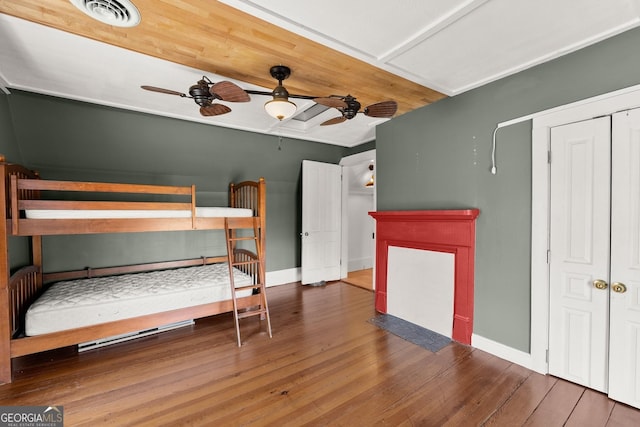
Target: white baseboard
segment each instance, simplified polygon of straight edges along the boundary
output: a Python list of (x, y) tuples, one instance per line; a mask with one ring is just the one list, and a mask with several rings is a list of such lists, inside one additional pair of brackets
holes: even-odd
[(266, 286), (268, 287), (286, 284), (294, 282), (297, 282), (301, 280), (301, 272), (300, 268), (293, 268), (284, 270), (272, 271), (266, 273)]
[(472, 346), (476, 348), (501, 358), (529, 369), (533, 370), (532, 365), (533, 367), (532, 359), (530, 354), (507, 346), (475, 334), (472, 334)]

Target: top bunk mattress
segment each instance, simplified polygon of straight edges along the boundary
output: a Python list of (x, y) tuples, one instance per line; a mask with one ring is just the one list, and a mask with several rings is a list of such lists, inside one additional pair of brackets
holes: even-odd
[[(57, 282), (48, 288), (27, 310), (25, 321), (25, 333), (29, 336), (38, 335), (108, 322), (231, 299), (228, 263), (221, 263), (208, 265), (132, 274)], [(234, 268), (234, 283), (236, 287), (251, 285), (253, 278)], [(252, 295), (250, 289), (237, 292), (237, 298)]]
[[(191, 218), (191, 210), (58, 210), (36, 209), (27, 209), (24, 213), (28, 219), (109, 219), (116, 218), (120, 219), (131, 218)], [(236, 217), (250, 217), (254, 215), (252, 209), (224, 207), (196, 207), (196, 217), (205, 218)]]

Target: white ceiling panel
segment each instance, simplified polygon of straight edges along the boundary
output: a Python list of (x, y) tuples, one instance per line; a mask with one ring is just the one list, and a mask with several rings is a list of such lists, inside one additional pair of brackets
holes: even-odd
[(597, 0), (568, 1), (546, 0), (535, 1), (491, 0), (461, 18), (453, 25), (448, 26), (396, 57), (389, 60), (391, 64), (415, 74), (439, 87), (444, 87), (454, 95), (586, 46), (636, 26), (640, 23), (635, 3), (627, 0), (615, 0), (604, 2)]
[(452, 15), (470, 0), (404, 0), (400, 2), (363, 0), (307, 2), (296, 0), (228, 0), (223, 2), (269, 19), (270, 23), (276, 19), (299, 32), (303, 30), (326, 43), (330, 42), (346, 51), (360, 52), (373, 60), (383, 57), (388, 53), (411, 41), (421, 33), (423, 28), (430, 28), (437, 25), (443, 18)]

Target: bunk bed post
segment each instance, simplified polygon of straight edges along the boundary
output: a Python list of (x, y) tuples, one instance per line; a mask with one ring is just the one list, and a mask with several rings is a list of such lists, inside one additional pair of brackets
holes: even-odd
[(2, 202), (3, 219), (0, 224), (0, 330), (0, 382), (5, 383), (10, 383), (12, 379), (11, 358), (11, 332), (9, 302), (9, 280), (10, 274), (8, 244), (7, 215), (8, 203), (7, 196), (7, 173), (5, 157), (0, 155), (0, 173), (4, 182), (0, 186), (0, 199)]
[(229, 185), (229, 206), (233, 208), (236, 207), (235, 199), (234, 194), (235, 196), (235, 185), (232, 181)]
[(196, 230), (196, 191), (195, 184), (191, 184), (191, 208), (192, 228)]
[[(227, 226), (227, 220), (225, 220), (225, 238), (227, 242), (227, 261), (230, 267), (233, 260), (233, 254), (235, 250), (236, 244), (235, 240), (236, 234), (235, 228), (230, 230)], [(236, 208), (238, 204), (237, 205), (236, 198), (236, 186), (234, 182), (229, 183), (229, 206), (232, 208)], [(230, 268), (230, 274), (232, 271)], [(235, 305), (234, 308), (235, 311)]]
[(260, 240), (259, 238), (262, 262), (263, 272), (265, 275), (262, 279), (266, 286), (266, 182), (264, 177), (260, 177), (258, 183), (258, 198), (259, 204), (258, 209), (258, 213), (260, 220)]
[(41, 288), (43, 284), (43, 272), (42, 265), (43, 267), (42, 252), (42, 236), (31, 236), (32, 254), (32, 264), (40, 267), (36, 275), (36, 281), (38, 285), (38, 288)]

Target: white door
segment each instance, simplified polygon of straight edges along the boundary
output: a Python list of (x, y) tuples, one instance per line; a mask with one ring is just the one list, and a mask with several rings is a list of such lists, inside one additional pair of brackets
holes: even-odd
[(613, 115), (612, 179), (611, 244), (610, 343), (609, 380), (609, 396), (614, 399), (640, 408), (640, 360), (638, 353), (640, 349), (640, 118), (640, 110), (627, 111)]
[(551, 135), (550, 289), (549, 368), (550, 373), (607, 393), (614, 399), (640, 408), (640, 262), (640, 109), (614, 114), (611, 126), (607, 117), (554, 128)]
[(608, 282), (609, 273), (610, 155), (610, 117), (598, 119), (551, 128), (551, 175), (550, 252), (549, 256), (550, 276), (549, 373), (603, 392), (607, 390), (608, 318), (608, 289), (598, 289)]
[(301, 274), (302, 284), (308, 284), (340, 279), (341, 243), (341, 166), (332, 164), (304, 160), (302, 174), (302, 245)]

